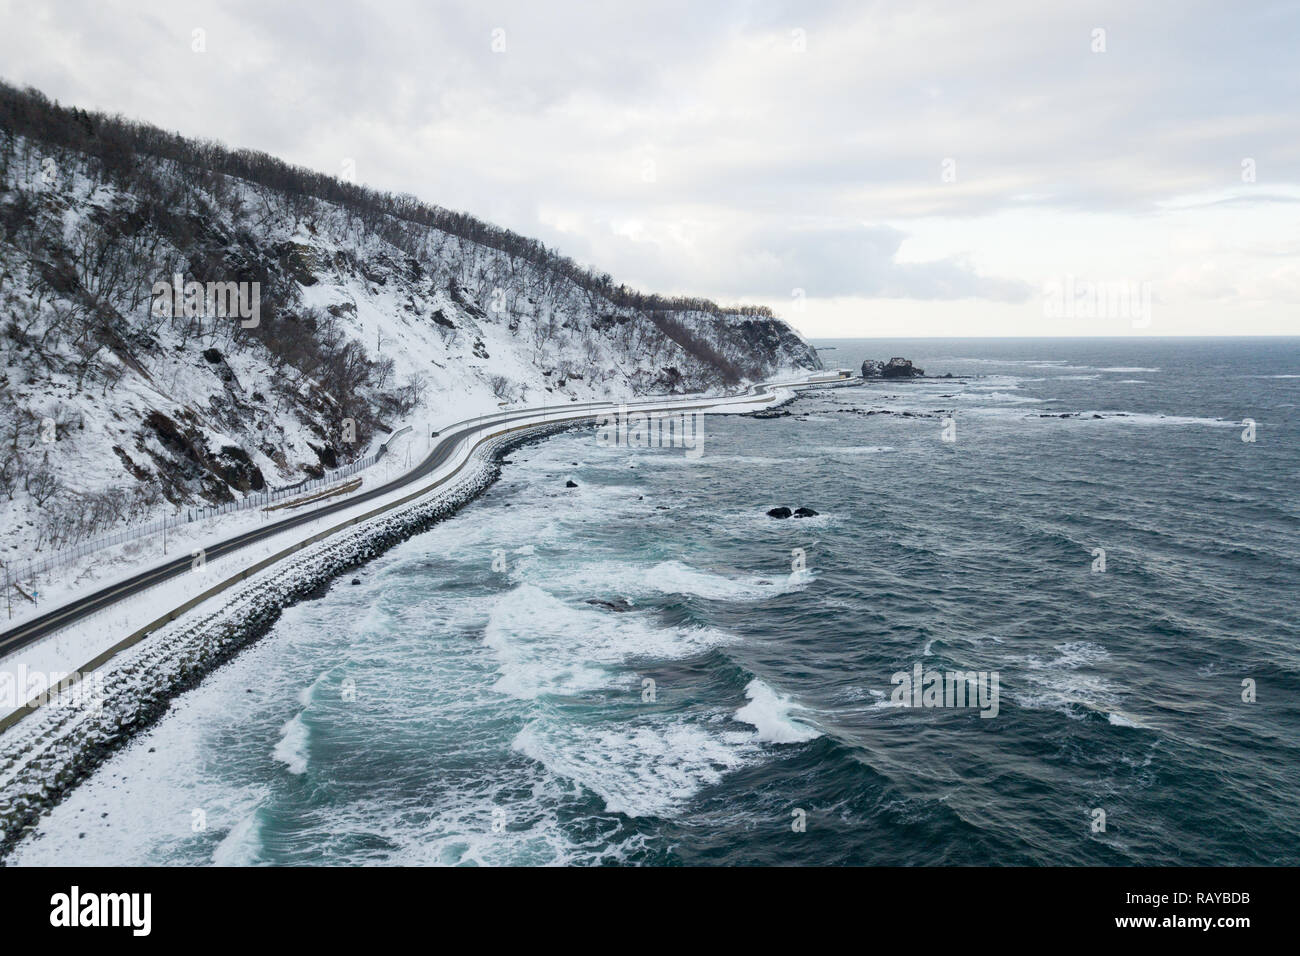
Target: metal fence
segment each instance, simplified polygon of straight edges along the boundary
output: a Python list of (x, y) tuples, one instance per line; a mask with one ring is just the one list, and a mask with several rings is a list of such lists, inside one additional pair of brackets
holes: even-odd
[(109, 547), (158, 534), (192, 523), (251, 508), (266, 507), (276, 502), (299, 497), (348, 477), (373, 465), (381, 459), (394, 439), (412, 429), (410, 425), (391, 433), (376, 451), (347, 465), (328, 471), (318, 478), (304, 480), (294, 484), (253, 494), (241, 499), (202, 508), (187, 507), (147, 523), (133, 525), (97, 538), (87, 540), (5, 568), (5, 588), (16, 582), (31, 581), (37, 576)]
[[(75, 623), (81, 625), (92, 619), (104, 619), (120, 610), (116, 603), (110, 603), (88, 611), (77, 617)], [(322, 483), (348, 476), (344, 472), (350, 473), (358, 469), (363, 460), (336, 470), (329, 475), (310, 481), (313, 486), (318, 482)], [(60, 636), (70, 624), (61, 624), (26, 646), (34, 647), (55, 639)], [(383, 445), (372, 455), (367, 457), (372, 463), (382, 458), (392, 440), (410, 429), (409, 426), (390, 435)], [(484, 458), (490, 457), (490, 450), (496, 443), (505, 440), (505, 436), (499, 436), (486, 442), (477, 449), (477, 453)], [(157, 579), (142, 590), (152, 591), (172, 583), (172, 579), (164, 577)], [(275, 494), (279, 495), (288, 489), (276, 489)], [(19, 578), (11, 576), (6, 585)], [(448, 486), (445, 491), (452, 491), (455, 486)], [(161, 529), (161, 522), (152, 523)], [(174, 526), (169, 519), (168, 528)], [(299, 489), (296, 484), (293, 489)], [(470, 441), (466, 438), (461, 441)], [(472, 450), (471, 455), (476, 454)]]

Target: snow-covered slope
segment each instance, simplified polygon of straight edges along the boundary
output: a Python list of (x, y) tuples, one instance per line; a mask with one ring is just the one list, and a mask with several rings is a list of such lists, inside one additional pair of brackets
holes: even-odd
[[(716, 391), (788, 372), (821, 368), (815, 352), (785, 324), (761, 309), (725, 310), (705, 300), (671, 300), (634, 293), (528, 240), (467, 217), (287, 167), (272, 158), (189, 142), (154, 129), (51, 105), (39, 96), (0, 86), (0, 560), (9, 564), (186, 504), (218, 502), (300, 480), (365, 454), (389, 429), (406, 422), (445, 422), (508, 402), (530, 404), (660, 393)], [(167, 315), (153, 296), (154, 286), (179, 274), (186, 281), (247, 283), (258, 304), (255, 326), (236, 315)]]

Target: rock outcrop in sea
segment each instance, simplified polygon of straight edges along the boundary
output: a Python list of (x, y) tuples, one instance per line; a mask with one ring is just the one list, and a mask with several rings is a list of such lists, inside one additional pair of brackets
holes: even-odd
[(779, 519), (783, 519), (792, 517), (797, 518), (815, 517), (820, 513), (807, 507), (800, 507), (793, 510), (785, 506), (780, 506), (770, 509), (766, 512), (767, 516)]
[(923, 369), (914, 366), (910, 360), (899, 357), (893, 357), (887, 362), (868, 359), (862, 363), (862, 378), (902, 378), (923, 377), (925, 373)]

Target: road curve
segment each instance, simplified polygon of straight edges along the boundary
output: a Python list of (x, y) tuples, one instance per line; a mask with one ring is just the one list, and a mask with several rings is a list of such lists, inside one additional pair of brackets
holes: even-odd
[[(204, 550), (206, 559), (218, 558), (297, 526), (391, 493), (434, 472), (451, 458), (461, 442), (484, 430), (554, 412), (591, 411), (587, 414), (561, 420), (577, 421), (617, 409), (620, 403), (590, 402), (532, 408), (515, 414), (471, 419), (452, 426), (452, 431), (444, 432), (428, 456), (412, 470), (391, 481), (355, 496), (347, 498), (240, 533)], [(192, 559), (189, 555), (182, 555), (56, 608), (6, 631), (0, 633), (0, 659), (56, 631), (69, 626), (119, 601), (189, 571)], [(738, 395), (709, 401), (694, 400), (650, 399), (620, 404), (626, 407), (653, 405), (685, 410), (709, 408), (738, 402)], [(774, 388), (805, 386), (843, 380), (839, 378), (809, 379), (796, 382), (752, 385), (746, 394), (753, 396), (739, 401), (759, 401)], [(426, 493), (459, 473), (458, 467), (425, 489)], [(392, 507), (399, 507), (405, 502), (394, 502)]]

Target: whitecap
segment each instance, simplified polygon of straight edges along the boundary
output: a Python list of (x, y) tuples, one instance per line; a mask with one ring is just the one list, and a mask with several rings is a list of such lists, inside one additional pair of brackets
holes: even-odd
[(580, 726), (568, 723), (559, 728), (539, 718), (525, 725), (511, 744), (514, 750), (543, 765), (551, 773), (573, 781), (600, 797), (607, 811), (634, 817), (674, 817), (703, 787), (718, 784), (726, 773), (740, 768), (760, 755), (748, 732), (718, 733), (698, 724), (676, 719), (625, 726)]
[(544, 572), (548, 576), (540, 583), (584, 596), (591, 591), (617, 595), (686, 594), (712, 600), (745, 601), (759, 600), (804, 588), (816, 578), (809, 570), (793, 570), (789, 573), (763, 574), (729, 569), (724, 572), (716, 569), (700, 570), (676, 559), (651, 565), (622, 562), (582, 565), (575, 568), (529, 568), (530, 573)]
[(993, 401), (1012, 403), (1042, 403), (1044, 399), (1003, 392), (992, 392), (985, 395), (973, 397), (986, 398)]
[(896, 451), (895, 446), (825, 446), (817, 449), (818, 453), (834, 455), (836, 454), (847, 455), (874, 454)]
[(214, 849), (212, 856), (213, 865), (223, 867), (252, 866), (258, 862), (261, 848), (260, 831), (260, 817), (255, 810), (242, 818), (226, 835)]
[(617, 674), (610, 668), (636, 658), (681, 659), (734, 640), (731, 635), (709, 628), (659, 625), (647, 614), (572, 607), (535, 585), (525, 583), (498, 597), (489, 614), (485, 632), (485, 644), (495, 652), (500, 675), (494, 689), (519, 699), (531, 699), (545, 694), (572, 695), (602, 688), (628, 685), (636, 679), (632, 673)]
[[(1240, 427), (1238, 422), (1214, 418), (1131, 412), (1099, 411), (1090, 410), (1079, 413), (1081, 419), (1095, 422), (1124, 423), (1135, 425), (1157, 425), (1180, 426), (1196, 425), (1226, 427)], [(1093, 419), (1092, 415), (1100, 415), (1101, 419)]]
[(1025, 659), (1026, 670), (1022, 691), (1015, 695), (1016, 704), (1024, 708), (1052, 710), (1075, 719), (1083, 719), (1088, 711), (1105, 714), (1115, 711), (1118, 703), (1115, 691), (1109, 682), (1100, 675), (1084, 673), (1080, 670), (1106, 660), (1111, 656), (1104, 647), (1086, 640), (1056, 644), (1058, 656), (1052, 660), (1031, 656)]
[(771, 743), (796, 743), (805, 742), (821, 736), (819, 732), (791, 718), (792, 712), (807, 710), (802, 706), (792, 702), (788, 696), (779, 694), (760, 679), (754, 678), (746, 687), (746, 695), (751, 702), (736, 711), (735, 718), (739, 721), (750, 724), (757, 728), (756, 739)]
[(678, 561), (660, 562), (644, 574), (644, 584), (658, 591), (668, 593), (691, 594), (708, 599), (727, 600), (755, 600), (803, 588), (814, 578), (809, 571), (793, 571), (789, 574), (770, 577), (755, 575), (731, 577), (699, 570)]
[(294, 717), (283, 726), (281, 739), (273, 749), (272, 756), (287, 766), (290, 773), (297, 775), (305, 773), (308, 765), (308, 750), (310, 739), (309, 727), (303, 722), (301, 713)]
[(1108, 721), (1111, 725), (1132, 728), (1142, 728), (1146, 726), (1138, 719), (1132, 716), (1119, 711), (1112, 711), (1107, 716)]
[(641, 465), (676, 466), (732, 464), (747, 466), (762, 467), (782, 466), (806, 462), (807, 458), (796, 457), (790, 458), (780, 458), (764, 456), (729, 455), (711, 455), (705, 443), (700, 454), (693, 457), (681, 453), (668, 450), (651, 450), (636, 457), (632, 463)]

